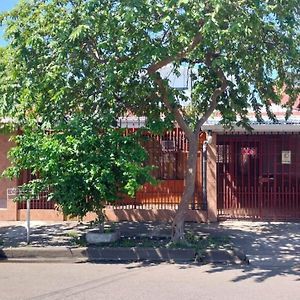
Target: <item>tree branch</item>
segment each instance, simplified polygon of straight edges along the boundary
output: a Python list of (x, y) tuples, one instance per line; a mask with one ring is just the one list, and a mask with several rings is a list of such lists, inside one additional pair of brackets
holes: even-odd
[(168, 99), (168, 89), (165, 85), (159, 73), (157, 73), (157, 75), (155, 79), (154, 80), (158, 87), (161, 94), (161, 98), (164, 104), (170, 112), (174, 114), (175, 119), (180, 127), (184, 132), (185, 133), (187, 138), (189, 139), (192, 137), (193, 133), (191, 129), (188, 126), (178, 108), (172, 106)]
[[(190, 52), (194, 50), (201, 42), (203, 38), (201, 33), (199, 31), (194, 37), (191, 44), (184, 50), (173, 56), (169, 56), (162, 60), (151, 65), (147, 68), (147, 73), (150, 75), (155, 73), (160, 69), (165, 66), (176, 60), (179, 60), (185, 58), (186, 55)], [(204, 22), (202, 20), (200, 23), (199, 21), (200, 29), (202, 25), (203, 27)]]
[[(147, 68), (147, 73), (150, 75), (155, 73), (161, 68), (167, 65), (175, 60), (178, 60), (184, 58), (187, 54), (195, 49), (197, 45), (199, 45), (203, 38), (200, 32), (197, 32), (197, 33), (194, 37), (191, 44), (184, 50), (180, 52), (176, 55), (167, 57), (163, 60), (158, 62), (151, 65)], [(94, 42), (88, 41), (82, 46), (84, 47), (88, 46), (87, 47), (88, 52), (92, 55), (95, 60), (100, 63), (106, 63), (110, 60), (101, 58), (96, 46)], [(116, 64), (117, 63), (121, 63), (129, 60), (133, 58), (130, 56), (122, 56), (124, 57), (119, 57), (115, 59)], [(204, 21), (200, 21), (199, 24), (199, 28), (203, 27)], [(167, 34), (168, 34), (169, 30), (168, 30), (164, 33), (163, 40)]]
[[(185, 133), (187, 138), (191, 139), (193, 135), (193, 131), (189, 127), (185, 121), (183, 116), (180, 112), (178, 108), (172, 106), (168, 99), (168, 88), (165, 86), (160, 74), (156, 72), (163, 67), (171, 63), (176, 60), (179, 60), (185, 57), (189, 53), (195, 49), (201, 42), (203, 38), (199, 31), (194, 37), (191, 44), (184, 50), (173, 56), (169, 56), (164, 59), (149, 66), (147, 70), (148, 75), (152, 75), (156, 74), (154, 81), (159, 88), (163, 102), (169, 111), (174, 114), (175, 119), (180, 127)], [(199, 25), (200, 27), (203, 26), (204, 22), (200, 20)]]
[[(225, 91), (228, 85), (228, 83), (224, 73), (221, 69), (216, 69), (216, 73), (221, 82), (221, 86), (215, 89), (211, 97), (210, 98), (210, 104), (207, 110), (197, 122), (194, 133), (200, 133), (202, 125), (204, 124), (217, 107), (217, 100), (220, 95)], [(208, 67), (211, 68), (212, 66), (212, 61), (214, 56), (213, 53), (208, 53), (205, 58), (205, 62)]]
[(170, 35), (170, 29), (166, 29), (163, 34), (162, 38), (161, 39), (161, 44), (164, 44), (165, 43), (165, 39)]
[[(83, 48), (86, 48), (88, 52), (98, 63), (103, 64), (107, 63), (111, 60), (101, 58), (101, 56), (94, 42), (88, 41), (83, 46)], [(131, 56), (125, 56), (121, 57), (118, 57), (114, 59), (114, 62), (117, 63), (121, 63), (127, 61), (128, 61), (134, 57)]]

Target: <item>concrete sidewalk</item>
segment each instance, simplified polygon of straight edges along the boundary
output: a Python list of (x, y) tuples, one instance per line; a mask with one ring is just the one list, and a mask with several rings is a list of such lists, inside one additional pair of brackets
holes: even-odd
[[(246, 260), (245, 255), (228, 242), (228, 248), (212, 249), (199, 253), (192, 249), (145, 248), (141, 247), (114, 248), (96, 247), (91, 246), (85, 247), (81, 247), (74, 242), (74, 237), (78, 237), (84, 234), (89, 228), (89, 224), (83, 224), (75, 222), (52, 223), (48, 222), (31, 222), (31, 241), (30, 245), (26, 245), (26, 228), (24, 222), (0, 222), (0, 240), (2, 243), (2, 250), (0, 249), (0, 258), (5, 259), (14, 260), (39, 261), (37, 260), (56, 261), (62, 260), (79, 262), (85, 261), (166, 261), (212, 263), (240, 263)], [(171, 228), (171, 224), (150, 222), (145, 223), (127, 222), (120, 222), (115, 225), (120, 232), (121, 237), (154, 237), (168, 240), (170, 238)], [(187, 230), (192, 231), (206, 238), (214, 236), (214, 232), (201, 232), (202, 225), (190, 223), (186, 225)]]
[[(91, 228), (90, 223), (80, 223), (76, 221), (57, 222), (31, 221), (30, 245), (34, 247), (59, 246), (74, 246), (72, 243), (74, 237), (83, 235), (85, 232)], [(131, 237), (138, 236), (150, 236), (163, 237), (167, 238), (171, 236), (171, 223), (147, 222), (119, 222), (114, 224), (120, 232), (121, 236)], [(26, 222), (14, 221), (9, 222), (0, 221), (0, 242), (5, 247), (22, 247), (26, 246)], [(202, 236), (219, 235), (217, 236), (227, 235), (227, 233), (219, 230), (219, 226), (215, 224), (211, 225), (192, 223), (186, 223), (186, 230), (194, 232)]]
[(300, 223), (284, 222), (266, 222), (232, 221), (225, 221), (218, 224), (206, 224), (201, 228), (202, 232), (218, 234), (225, 234), (229, 236), (235, 246), (244, 251), (252, 266), (262, 266), (266, 267), (270, 266), (283, 267), (296, 267), (300, 266)]
[[(88, 224), (81, 224), (77, 222), (57, 222), (35, 221), (30, 222), (30, 245), (33, 247), (60, 246), (72, 246), (72, 242), (76, 236), (79, 236), (85, 232), (88, 228)], [(0, 245), (2, 244), (3, 247), (23, 247), (27, 245), (26, 240), (27, 231), (26, 228), (26, 222), (18, 221), (0, 221)]]
[[(205, 224), (187, 223), (186, 228), (204, 236), (211, 236), (230, 237), (233, 246), (245, 253), (253, 266), (296, 266), (300, 265), (300, 223), (260, 222), (230, 221), (220, 222), (221, 223)], [(64, 247), (68, 249), (73, 246), (74, 236), (83, 234), (88, 228), (88, 224), (79, 224), (76, 222), (55, 223), (51, 222), (32, 222), (31, 248), (52, 247)], [(171, 231), (170, 224), (166, 224), (151, 222), (144, 223), (126, 222), (121, 222), (117, 224), (122, 235), (129, 236), (143, 235), (154, 236), (162, 236), (169, 237)], [(0, 222), (0, 242), (2, 242), (2, 247), (24, 248), (26, 237), (26, 230), (24, 222)]]

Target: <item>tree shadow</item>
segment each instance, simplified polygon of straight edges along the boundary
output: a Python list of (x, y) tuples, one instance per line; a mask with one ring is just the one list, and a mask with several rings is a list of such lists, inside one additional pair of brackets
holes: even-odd
[[(79, 236), (84, 233), (88, 226), (86, 224), (66, 223), (58, 223), (60, 224), (55, 224), (32, 226), (30, 229), (30, 245), (35, 247), (58, 246), (70, 246), (74, 245), (74, 241), (75, 237)], [(27, 234), (27, 230), (25, 226), (19, 225), (13, 225), (11, 226), (0, 227), (0, 240), (3, 247), (22, 247), (27, 245), (26, 240)]]
[[(225, 264), (211, 265), (211, 267), (207, 272), (212, 274), (238, 268), (242, 270), (242, 274), (231, 279), (232, 282), (237, 282), (249, 279), (253, 279), (257, 282), (262, 282), (272, 277), (279, 276), (295, 275), (300, 282), (300, 223), (277, 223), (255, 222), (236, 222), (225, 222), (210, 224), (187, 223), (186, 230), (191, 230), (197, 234), (211, 236), (229, 237), (232, 245), (245, 253), (250, 260), (250, 264), (246, 266), (241, 266)], [(77, 246), (72, 244), (74, 237), (71, 233), (75, 233), (82, 236), (88, 228), (87, 224), (78, 224), (71, 222), (48, 225), (33, 226), (31, 234), (31, 246), (39, 247), (52, 246)], [(120, 231), (122, 236), (156, 236), (169, 237), (171, 230), (171, 224), (158, 222), (141, 222), (128, 221), (116, 223)], [(0, 227), (0, 240), (3, 247), (21, 247), (26, 245), (26, 227), (19, 225)], [(128, 265), (128, 268), (143, 268), (152, 267), (166, 262), (153, 262), (143, 261), (135, 264), (134, 266)], [(179, 269), (184, 269), (196, 267), (201, 267), (201, 264), (196, 264), (193, 262), (185, 262), (175, 261)], [(120, 261), (118, 263), (124, 263)]]
[(212, 265), (212, 269), (205, 271), (209, 274), (212, 274), (221, 272), (225, 272), (229, 270), (236, 270), (237, 268), (241, 270), (242, 274), (234, 277), (229, 281), (234, 282), (238, 282), (251, 279), (258, 283), (261, 283), (273, 277), (280, 276), (288, 276), (293, 275), (299, 277), (295, 280), (300, 282), (300, 270), (299, 266), (291, 266), (287, 260), (288, 266), (284, 266), (284, 261), (281, 266), (263, 265), (262, 264), (255, 266), (250, 265), (241, 267), (226, 265)]
[[(297, 277), (296, 281), (300, 281), (300, 223), (248, 222), (224, 222), (209, 224), (204, 224), (188, 223), (186, 228), (200, 235), (210, 235), (222, 237), (228, 237), (234, 247), (245, 253), (250, 262), (248, 265), (222, 264), (211, 264), (210, 269), (206, 272), (210, 274), (238, 269), (243, 272), (230, 280), (233, 282), (238, 282), (251, 279), (258, 283), (263, 282), (270, 278), (278, 276), (288, 276), (293, 275)], [(204, 266), (196, 263), (182, 263), (178, 265), (178, 269), (186, 269)], [(134, 268), (141, 268), (151, 266), (147, 263), (141, 263)]]
[[(248, 279), (253, 279), (257, 282), (262, 282), (272, 277), (281, 276), (294, 275), (300, 278), (300, 223), (278, 223), (256, 222), (225, 222), (212, 225), (204, 225), (202, 231), (210, 232), (212, 231), (216, 234), (225, 234), (229, 236), (233, 244), (240, 249), (245, 252), (250, 262), (250, 264), (241, 268), (243, 274), (232, 279), (232, 282), (237, 282)], [(206, 272), (211, 273), (221, 272), (229, 269), (236, 268), (236, 266), (213, 265), (211, 269)]]
[[(76, 246), (75, 240), (84, 235), (89, 228), (91, 228), (89, 223), (66, 222), (62, 223), (58, 223), (41, 225), (32, 225), (30, 229), (30, 245), (35, 247), (58, 246)], [(133, 237), (136, 236), (146, 236), (169, 237), (171, 231), (170, 224), (158, 222), (139, 222), (128, 221), (116, 223), (116, 228), (121, 231), (121, 236)], [(0, 246), (7, 247), (22, 247), (26, 245), (26, 241), (27, 231), (25, 225), (20, 223), (21, 224), (0, 227)]]

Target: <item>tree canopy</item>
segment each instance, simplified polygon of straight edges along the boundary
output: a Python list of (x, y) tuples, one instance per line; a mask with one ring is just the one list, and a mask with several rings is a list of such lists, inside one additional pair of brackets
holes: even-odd
[(14, 178), (19, 176), (23, 170), (30, 170), (34, 177), (28, 182), (23, 185), (17, 199), (20, 200), (36, 198), (42, 192), (48, 192), (50, 200), (54, 200), (59, 206), (65, 215), (84, 217), (89, 212), (96, 212), (99, 219), (103, 219), (103, 209), (106, 204), (113, 203), (125, 195), (133, 197), (138, 189), (146, 182), (154, 182), (150, 175), (151, 167), (143, 165), (147, 158), (147, 154), (137, 141), (142, 138), (135, 134), (125, 135), (123, 131), (112, 128), (99, 129), (99, 123), (94, 123), (88, 118), (76, 116), (66, 124), (51, 132), (36, 128), (26, 128), (23, 133), (17, 136), (15, 140), (18, 145), (9, 152), (13, 165), (5, 171), (8, 176)]
[[(261, 122), (261, 108), (265, 107), (271, 119), (276, 119), (271, 109), (272, 102), (279, 104), (283, 93), (289, 95), (286, 118), (290, 115), (295, 100), (299, 92), (299, 16), (300, 0), (279, 1), (241, 0), (206, 0), (200, 1), (172, 0), (144, 1), (96, 0), (23, 0), (16, 8), (2, 17), (7, 26), (6, 35), (10, 43), (1, 56), (0, 114), (10, 116), (22, 127), (35, 126), (53, 130), (66, 123), (79, 113), (100, 122), (104, 115), (111, 115), (111, 127), (118, 117), (129, 111), (147, 117), (149, 129), (156, 130), (176, 122), (186, 134), (190, 144), (189, 160), (186, 175), (186, 187), (174, 225), (178, 237), (182, 237), (184, 216), (194, 191), (195, 165), (198, 137), (202, 125), (214, 111), (219, 111), (225, 126), (235, 122), (249, 128), (248, 112), (252, 109)], [(192, 81), (190, 98), (184, 91), (171, 87), (167, 77), (162, 76), (162, 68), (172, 65), (173, 73), (177, 75), (183, 65), (187, 70)]]
[(280, 99), (280, 92), (285, 86), (285, 92), (291, 95), (291, 103), (298, 92), (294, 85), (299, 75), (299, 1), (217, 1), (128, 1), (58, 0), (46, 1), (42, 0), (28, 1), (23, 0), (17, 7), (6, 15), (4, 19), (8, 27), (6, 35), (10, 42), (6, 63), (7, 73), (2, 77), (1, 92), (6, 101), (2, 103), (2, 111), (18, 106), (18, 116), (23, 118), (38, 116), (44, 122), (58, 121), (79, 109), (99, 115), (103, 109), (110, 108), (115, 115), (131, 109), (137, 113), (145, 115), (157, 114), (157, 106), (166, 114), (168, 105), (180, 110), (179, 100), (187, 101), (185, 93), (163, 86), (168, 94), (167, 101), (163, 101), (161, 84), (165, 84), (158, 76), (160, 68), (172, 63), (175, 73), (184, 62), (191, 71), (193, 80), (191, 107), (195, 124), (204, 115), (211, 106), (211, 99), (217, 87), (224, 87), (218, 94), (218, 101), (213, 106), (221, 112), (224, 122), (234, 121), (238, 115), (242, 120), (246, 120), (249, 106), (253, 106), (259, 119), (259, 111), (262, 103), (269, 107), (269, 99), (277, 103)]

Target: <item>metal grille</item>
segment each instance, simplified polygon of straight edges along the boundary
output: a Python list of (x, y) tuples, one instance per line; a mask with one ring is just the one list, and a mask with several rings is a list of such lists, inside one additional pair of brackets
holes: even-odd
[(244, 135), (220, 135), (217, 139), (217, 194), (218, 212), (220, 218), (246, 218), (270, 220), (285, 220), (300, 219), (300, 134), (262, 134), (258, 135), (254, 134)]
[[(55, 202), (53, 201), (49, 201), (47, 200), (49, 195), (48, 191), (44, 191), (46, 192), (42, 192), (37, 195), (36, 195), (31, 199), (30, 200), (30, 208), (33, 209), (54, 209), (55, 207)], [(24, 199), (24, 201), (18, 203), (17, 205), (18, 209), (26, 209), (27, 207), (26, 199)], [(14, 195), (10, 195), (10, 197), (12, 196)], [(16, 192), (19, 193), (19, 191)]]
[[(134, 198), (125, 197), (112, 206), (117, 209), (127, 208), (130, 209), (142, 208), (140, 209), (176, 209), (181, 199), (184, 188), (184, 173), (186, 166), (188, 154), (188, 142), (184, 134), (180, 128), (176, 128), (166, 132), (162, 135), (152, 135), (145, 132), (145, 141), (141, 142), (145, 147), (148, 152), (149, 156), (147, 164), (156, 166), (152, 175), (159, 180), (159, 184), (154, 186), (147, 184), (144, 185)], [(202, 145), (206, 135), (202, 133), (199, 137), (200, 140), (198, 154), (197, 170), (195, 188), (194, 198), (191, 202), (190, 209), (202, 209), (202, 200), (201, 153)], [(31, 200), (31, 209), (55, 209), (55, 201), (47, 201), (48, 193), (41, 193)], [(19, 180), (19, 185), (26, 183), (33, 177), (29, 170), (25, 170)], [(26, 202), (18, 202), (18, 209), (26, 209)], [(132, 128), (128, 128), (125, 134), (129, 134), (137, 130)], [(172, 151), (164, 149), (163, 146), (169, 147)]]
[[(49, 195), (48, 191), (46, 191), (38, 194), (34, 196), (33, 197), (30, 201), (30, 208), (33, 209), (54, 209), (55, 207), (55, 202), (53, 201), (49, 201), (47, 200)], [(26, 183), (35, 178), (37, 177), (33, 176), (30, 170), (24, 170), (18, 180), (18, 186), (21, 186)], [(24, 199), (24, 201), (17, 204), (18, 209), (26, 209), (27, 205), (26, 203), (26, 199)], [(16, 190), (11, 193), (12, 196), (14, 192), (16, 196), (16, 193), (20, 193), (20, 189), (16, 189)]]
[[(184, 180), (163, 180), (157, 186), (153, 186), (149, 184), (144, 185), (140, 191), (136, 194), (135, 198), (125, 197), (114, 205), (111, 205), (116, 209), (177, 209), (184, 189)], [(190, 205), (190, 209), (201, 209), (202, 201), (202, 197), (201, 192), (199, 189), (195, 191), (193, 202)]]
[[(112, 206), (117, 209), (127, 208), (132, 209), (138, 208), (145, 209), (177, 209), (179, 203), (184, 189), (184, 172), (186, 167), (189, 147), (188, 141), (180, 128), (175, 128), (174, 130), (168, 131), (161, 135), (149, 135), (144, 145), (148, 152), (149, 156), (148, 164), (157, 166), (152, 175), (159, 180), (159, 184), (155, 186), (148, 184), (144, 185), (134, 198), (125, 197)], [(203, 142), (205, 139), (205, 134), (201, 134), (199, 137), (200, 140), (198, 152), (197, 173), (196, 178), (194, 198), (190, 205), (190, 209), (201, 209), (202, 205), (202, 190), (201, 161), (201, 151)], [(164, 147), (170, 147), (171, 144), (172, 151), (166, 151)]]

